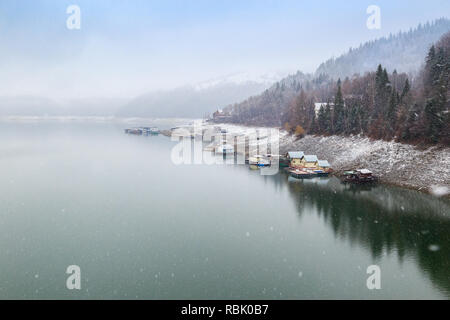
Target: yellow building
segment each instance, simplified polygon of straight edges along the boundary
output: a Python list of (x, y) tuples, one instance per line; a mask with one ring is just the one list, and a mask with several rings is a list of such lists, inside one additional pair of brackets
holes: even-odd
[(318, 160), (318, 168), (319, 170), (328, 171), (332, 168), (331, 167), (328, 161), (326, 160)]
[(304, 153), (301, 151), (290, 151), (285, 155), (287, 160), (289, 161), (289, 166), (292, 167), (301, 167), (302, 165), (302, 160), (304, 156)]
[(317, 168), (318, 164), (318, 159), (316, 155), (304, 155), (304, 156), (301, 162), (302, 163), (301, 165), (306, 168)]

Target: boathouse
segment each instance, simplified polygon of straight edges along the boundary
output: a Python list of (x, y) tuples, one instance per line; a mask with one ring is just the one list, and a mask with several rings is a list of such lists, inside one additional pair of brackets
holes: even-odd
[(302, 166), (308, 168), (313, 168), (317, 167), (318, 161), (318, 159), (316, 155), (304, 155), (304, 156), (301, 163)]
[(289, 151), (291, 152), (287, 152), (285, 156), (286, 158), (289, 162), (290, 167), (300, 167), (302, 164), (302, 160), (304, 156), (304, 152), (300, 151)]
[(319, 170), (323, 170), (325, 171), (329, 169), (330, 169), (330, 165), (328, 161), (326, 160), (318, 160), (317, 162), (317, 166)]

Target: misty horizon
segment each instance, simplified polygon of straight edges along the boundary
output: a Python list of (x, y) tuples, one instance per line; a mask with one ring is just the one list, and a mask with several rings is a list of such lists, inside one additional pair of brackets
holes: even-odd
[[(150, 92), (160, 92), (190, 86), (235, 74), (248, 74), (250, 82), (268, 74), (293, 74), (298, 71), (312, 73), (327, 59), (338, 56), (365, 42), (414, 28), (420, 23), (430, 22), (442, 17), (442, 11), (450, 5), (440, 0), (432, 6), (418, 2), (409, 2), (405, 8), (381, 1), (383, 24), (380, 30), (369, 30), (366, 25), (368, 3), (352, 2), (337, 5), (332, 3), (317, 9), (307, 2), (301, 4), (292, 1), (259, 3), (251, 1), (244, 4), (210, 3), (200, 1), (189, 4), (175, 2), (161, 3), (138, 1), (131, 6), (112, 1), (94, 4), (86, 1), (76, 1), (80, 9), (81, 22), (79, 30), (68, 30), (65, 23), (70, 15), (65, 12), (71, 1), (62, 1), (57, 4), (50, 1), (28, 1), (26, 6), (8, 1), (0, 4), (0, 36), (4, 47), (0, 55), (2, 71), (0, 79), (0, 96), (6, 97), (23, 96), (38, 96), (57, 101), (68, 101), (76, 99), (118, 98), (128, 100)], [(423, 6), (427, 6), (427, 14), (423, 15)], [(316, 18), (324, 15), (323, 21)]]

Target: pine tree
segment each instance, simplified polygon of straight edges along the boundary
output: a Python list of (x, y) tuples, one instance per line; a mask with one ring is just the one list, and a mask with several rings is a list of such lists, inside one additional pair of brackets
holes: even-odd
[(431, 142), (435, 143), (439, 141), (441, 137), (441, 133), (444, 126), (444, 110), (446, 102), (446, 87), (444, 84), (444, 75), (442, 72), (441, 76), (436, 85), (436, 87), (431, 97), (427, 101), (425, 107), (425, 119), (426, 117), (428, 127), (427, 134), (428, 137)]
[(325, 118), (325, 132), (331, 134), (333, 133), (333, 125), (331, 108), (330, 103), (327, 103), (325, 109), (324, 120)]
[(436, 49), (433, 45), (429, 51), (425, 68), (426, 75), (424, 81), (424, 89), (426, 97), (424, 113), (423, 130), (429, 142), (436, 143), (440, 141), (443, 136), (443, 134), (446, 122), (447, 96), (450, 68), (449, 63), (450, 57), (450, 52), (446, 54), (443, 48), (439, 47), (436, 53)]
[(406, 79), (405, 82), (400, 98), (401, 103), (410, 91), (410, 85), (408, 79)]
[(344, 101), (341, 89), (341, 83), (340, 78), (337, 83), (337, 90), (335, 98), (334, 106), (333, 111), (333, 122), (334, 128), (333, 132), (339, 134), (344, 132), (345, 128), (345, 118)]
[(382, 99), (383, 95), (383, 89), (385, 85), (384, 81), (383, 80), (383, 70), (381, 64), (380, 64), (377, 69), (375, 77), (375, 88), (373, 116), (374, 119), (378, 118), (382, 112), (383, 108), (383, 103)]
[(327, 122), (326, 118), (325, 109), (323, 105), (321, 105), (319, 110), (317, 120), (318, 132), (321, 133), (326, 132), (327, 126)]
[(389, 103), (391, 91), (391, 86), (388, 75), (386, 69), (383, 69), (381, 65), (379, 65), (376, 72), (375, 77), (374, 108), (373, 106), (371, 127), (369, 129), (369, 133), (371, 137), (377, 138), (381, 138), (386, 137), (385, 126), (386, 128), (386, 122), (389, 107)]
[(396, 118), (398, 103), (398, 95), (394, 87), (392, 90), (391, 96), (389, 100), (388, 108), (386, 116), (386, 133), (385, 137), (386, 139), (390, 139), (393, 137), (396, 123)]
[(347, 104), (349, 104), (348, 109), (349, 107), (348, 116), (348, 124), (347, 128), (346, 133), (351, 134), (355, 134), (360, 132), (361, 128), (359, 121), (359, 112), (360, 114), (358, 103), (357, 101), (352, 101)]

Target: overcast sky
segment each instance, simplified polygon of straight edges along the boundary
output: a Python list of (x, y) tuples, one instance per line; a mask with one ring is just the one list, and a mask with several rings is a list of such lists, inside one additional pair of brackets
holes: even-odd
[[(400, 31), (437, 18), (450, 16), (450, 0), (365, 1), (361, 0), (332, 1), (270, 0), (127, 0), (0, 0), (0, 95), (38, 95), (59, 98), (88, 97), (131, 97), (144, 92), (170, 88), (238, 72), (257, 74), (277, 72), (313, 71), (323, 61), (333, 56), (337, 56), (365, 41)], [(81, 10), (81, 30), (69, 30), (66, 26), (67, 6), (77, 4)], [(381, 30), (370, 30), (366, 27), (367, 7), (373, 4), (381, 7)]]

